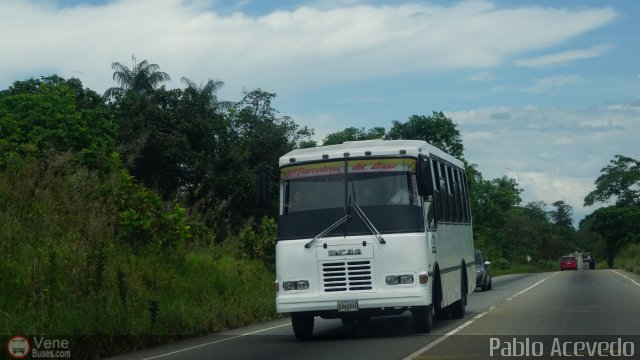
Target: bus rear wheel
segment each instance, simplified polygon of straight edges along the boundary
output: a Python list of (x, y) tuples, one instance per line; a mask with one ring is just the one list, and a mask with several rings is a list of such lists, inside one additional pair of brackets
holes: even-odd
[(314, 324), (314, 316), (311, 314), (303, 312), (297, 312), (291, 314), (291, 318), (293, 330), (295, 335), (298, 340), (306, 340), (311, 338), (312, 336)]
[(454, 319), (462, 319), (465, 314), (467, 298), (467, 288), (466, 283), (464, 277), (462, 277), (461, 282), (461, 299), (455, 302), (450, 306), (450, 310), (451, 314)]

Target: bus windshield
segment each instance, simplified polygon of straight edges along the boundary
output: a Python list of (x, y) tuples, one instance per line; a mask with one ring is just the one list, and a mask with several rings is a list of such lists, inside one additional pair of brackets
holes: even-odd
[[(289, 166), (281, 169), (281, 200), (279, 226), (279, 239), (288, 239), (313, 237), (350, 211), (353, 203), (357, 203), (381, 233), (417, 231), (423, 231), (422, 210), (417, 192), (416, 167), (416, 159), (408, 158), (386, 158), (342, 161)], [(349, 235), (358, 235), (370, 233), (366, 226), (361, 220), (354, 217), (348, 222), (332, 231), (328, 236)]]

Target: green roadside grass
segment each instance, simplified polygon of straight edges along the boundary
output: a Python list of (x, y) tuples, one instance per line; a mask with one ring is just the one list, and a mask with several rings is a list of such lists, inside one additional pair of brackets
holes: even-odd
[[(74, 358), (101, 358), (190, 337), (218, 332), (276, 318), (273, 282), (275, 277), (271, 259), (260, 255), (271, 236), (247, 230), (216, 242), (196, 232), (178, 207), (164, 207), (147, 191), (121, 177), (99, 180), (95, 174), (70, 165), (45, 167), (35, 163), (16, 166), (0, 173), (0, 255), (0, 338), (14, 335), (58, 337), (69, 339)], [(273, 223), (265, 220), (265, 227), (271, 230)], [(248, 239), (252, 241), (252, 248), (246, 245)]]
[[(10, 335), (21, 334), (59, 336), (67, 336), (77, 339), (85, 337), (91, 341), (86, 353), (75, 353), (74, 356), (94, 358), (112, 355), (189, 337), (214, 333), (276, 318), (273, 287), (273, 272), (257, 260), (239, 258), (229, 249), (195, 248), (178, 255), (153, 254), (135, 255), (118, 246), (107, 250), (103, 260), (103, 271), (95, 271), (95, 267), (83, 270), (83, 265), (76, 263), (78, 251), (64, 253), (61, 248), (38, 249), (39, 254), (28, 248), (24, 249), (22, 259), (32, 258), (32, 267), (16, 263), (2, 269), (13, 276), (2, 283), (13, 291), (0, 294), (0, 333)], [(86, 253), (85, 258), (90, 259), (91, 255)]]
[(634, 273), (640, 274), (640, 244), (629, 244), (620, 251), (615, 259), (614, 263), (614, 267), (621, 268)]
[(539, 262), (523, 263), (511, 263), (509, 267), (505, 268), (496, 269), (496, 268), (491, 269), (493, 276), (507, 275), (511, 274), (530, 273), (545, 272), (554, 271), (558, 270), (559, 266), (559, 262), (549, 261), (537, 261)]

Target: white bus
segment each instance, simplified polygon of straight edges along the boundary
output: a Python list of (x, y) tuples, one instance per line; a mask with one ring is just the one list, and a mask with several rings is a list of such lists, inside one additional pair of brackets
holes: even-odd
[(276, 304), (278, 313), (290, 313), (294, 332), (298, 340), (312, 337), (315, 316), (327, 319), (340, 318), (345, 325), (368, 322), (372, 316), (398, 315), (406, 311), (411, 311), (416, 332), (431, 331), (433, 316), (460, 318), (464, 316), (467, 297), (475, 288), (474, 255), (468, 185), (463, 163), (424, 141), (408, 140), (369, 140), (292, 151), (280, 158), (280, 198), (278, 232), (278, 242), (276, 246)]

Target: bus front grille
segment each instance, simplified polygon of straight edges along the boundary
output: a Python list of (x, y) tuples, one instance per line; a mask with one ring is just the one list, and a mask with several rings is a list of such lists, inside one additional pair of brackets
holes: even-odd
[(355, 260), (354, 261), (332, 262), (322, 263), (322, 272), (324, 288), (324, 292), (364, 291), (369, 291), (373, 289), (372, 268), (370, 260)]

